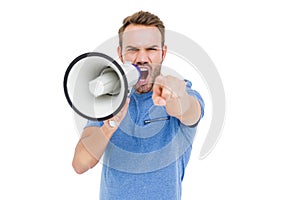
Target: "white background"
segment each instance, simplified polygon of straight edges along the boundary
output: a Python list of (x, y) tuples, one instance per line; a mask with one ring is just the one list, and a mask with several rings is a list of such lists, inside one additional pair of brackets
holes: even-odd
[(155, 13), (164, 21), (167, 28), (183, 34), (196, 42), (206, 51), (217, 67), (225, 87), (226, 99), (226, 119), (222, 135), (216, 147), (209, 156), (202, 160), (198, 159), (200, 147), (196, 144), (189, 164), (187, 168), (183, 185), (183, 200), (200, 199), (210, 200), (223, 199), (300, 199), (300, 155), (299, 118), (300, 108), (299, 82), (300, 52), (300, 8), (295, 0), (273, 1), (261, 0), (243, 1), (239, 0), (181, 1), (96, 1), (39, 1), (30, 0), (26, 1), (0, 1), (0, 56), (1, 127), (0, 154), (0, 182), (1, 186), (0, 199), (83, 199), (94, 200), (98, 199), (100, 172), (100, 165), (82, 175), (76, 175), (71, 166), (73, 151), (78, 139), (78, 134), (74, 121), (73, 112), (66, 102), (63, 91), (63, 78), (66, 68), (72, 59), (82, 53), (93, 50), (102, 42), (115, 35), (124, 17), (140, 10), (145, 10)]

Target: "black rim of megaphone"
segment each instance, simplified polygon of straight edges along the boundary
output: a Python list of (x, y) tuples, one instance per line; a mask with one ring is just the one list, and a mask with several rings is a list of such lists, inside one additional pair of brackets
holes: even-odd
[[(125, 73), (119, 64), (113, 59), (107, 55), (102, 53), (96, 52), (87, 52), (89, 53), (85, 53), (75, 58), (70, 64), (67, 69), (65, 73), (63, 85), (64, 89), (65, 96), (69, 104), (74, 111), (81, 116), (87, 119), (97, 121), (102, 121), (111, 118), (117, 114), (122, 108), (125, 103), (127, 97), (128, 91), (128, 86), (127, 79), (125, 75)], [(122, 102), (118, 108), (111, 114), (107, 116), (99, 118), (97, 118), (86, 115), (74, 106), (70, 98), (67, 87), (68, 77), (74, 65), (81, 60), (88, 57), (93, 57), (91, 56), (102, 57), (108, 60), (114, 64), (118, 69), (122, 75), (125, 80), (124, 83), (124, 93), (123, 97)]]

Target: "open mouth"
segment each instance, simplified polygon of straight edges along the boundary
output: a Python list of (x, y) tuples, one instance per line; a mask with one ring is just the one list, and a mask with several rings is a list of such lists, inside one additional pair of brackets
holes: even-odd
[(148, 76), (148, 72), (149, 73), (147, 68), (142, 68), (140, 69), (141, 73), (141, 78), (139, 79), (143, 80), (146, 80)]
[(141, 76), (139, 80), (139, 84), (142, 85), (146, 84), (148, 82), (150, 74), (150, 68), (147, 66), (142, 66), (141, 68), (140, 66)]

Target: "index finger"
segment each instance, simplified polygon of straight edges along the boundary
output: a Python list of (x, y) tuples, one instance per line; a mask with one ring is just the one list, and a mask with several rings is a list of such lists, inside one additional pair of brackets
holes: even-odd
[(164, 82), (163, 76), (159, 75), (161, 76), (156, 77), (152, 90), (153, 90), (153, 93), (152, 97), (154, 104), (159, 105), (165, 105), (165, 100), (162, 96), (162, 94)]

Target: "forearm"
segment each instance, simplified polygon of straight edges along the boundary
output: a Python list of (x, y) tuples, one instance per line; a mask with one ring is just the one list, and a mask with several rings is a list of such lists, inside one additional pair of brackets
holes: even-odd
[(196, 98), (186, 93), (185, 95), (173, 99), (168, 102), (166, 107), (167, 111), (170, 115), (175, 117), (179, 119), (182, 123), (188, 126), (191, 126), (195, 124), (199, 121), (201, 113), (201, 109), (200, 104)]
[(76, 147), (72, 165), (75, 171), (80, 174), (95, 166), (101, 158), (106, 148), (110, 138), (112, 135), (111, 130), (109, 130), (104, 126), (100, 127), (102, 128), (96, 127), (89, 127), (84, 130), (82, 136), (79, 141)]
[[(74, 156), (72, 164), (75, 171), (80, 174), (95, 166), (101, 158), (107, 146), (110, 139), (114, 133), (118, 128), (119, 124), (121, 123), (127, 112), (130, 100), (129, 101), (129, 97), (121, 110), (117, 115), (108, 120), (103, 121), (103, 126), (99, 127), (89, 127), (84, 129), (82, 136), (76, 147)], [(117, 122), (117, 126), (112, 127), (109, 123), (110, 120)]]
[(189, 126), (195, 125), (199, 120), (201, 115), (201, 108), (200, 104), (196, 98), (192, 96), (188, 95), (183, 99), (181, 100), (181, 104), (186, 104), (186, 110), (183, 110), (183, 114), (182, 112), (180, 116), (179, 114), (177, 117), (181, 122), (186, 125)]
[(154, 104), (160, 106), (166, 106), (166, 110), (168, 114), (177, 118), (184, 124), (188, 126), (194, 125), (199, 121), (201, 114), (201, 108), (200, 104), (196, 98), (188, 94), (186, 90), (186, 82), (175, 77), (171, 76), (159, 76), (155, 79), (155, 83), (153, 87), (153, 94), (152, 96)]
[(103, 125), (101, 128), (93, 127), (87, 128), (90, 130), (86, 130), (90, 133), (88, 134), (87, 134), (82, 137), (79, 142), (83, 145), (87, 152), (94, 158), (98, 160), (100, 160), (105, 150), (110, 138), (109, 134), (106, 132), (108, 132)]

